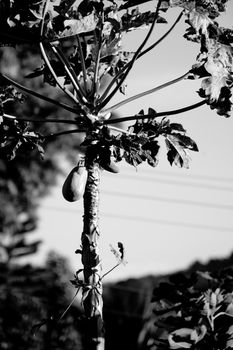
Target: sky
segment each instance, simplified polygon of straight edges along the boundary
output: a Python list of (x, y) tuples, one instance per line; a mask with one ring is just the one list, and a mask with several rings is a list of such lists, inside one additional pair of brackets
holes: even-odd
[[(197, 110), (190, 111), (182, 115), (170, 117), (170, 121), (182, 123), (188, 135), (196, 141), (200, 152), (191, 154), (190, 169), (180, 169), (168, 164), (163, 139), (158, 167), (153, 168), (148, 165), (140, 165), (137, 169), (125, 163), (120, 164), (120, 174), (101, 172), (101, 188), (100, 217), (101, 247), (103, 274), (115, 265), (115, 258), (110, 250), (110, 244), (116, 247), (119, 241), (125, 245), (127, 265), (119, 267), (106, 276), (106, 281), (113, 281), (153, 274), (167, 273), (186, 268), (195, 261), (207, 262), (211, 258), (225, 258), (233, 252), (233, 144), (233, 119), (219, 116), (205, 105)], [(79, 247), (82, 228), (82, 202), (68, 203), (62, 198), (61, 189), (64, 178), (60, 178), (58, 183), (41, 203), (38, 213), (40, 219), (37, 231), (33, 235), (32, 239), (38, 238), (43, 240), (38, 256), (30, 259), (33, 263), (42, 264), (48, 251), (55, 250), (69, 260), (71, 269), (75, 271), (81, 268), (80, 257), (73, 252)], [(128, 85), (127, 96), (117, 96), (115, 102), (168, 81), (184, 74), (195, 62), (195, 58), (198, 53), (198, 45), (188, 42), (182, 37), (185, 26), (182, 21), (169, 37), (158, 46), (156, 51), (138, 61), (127, 80)], [(196, 92), (200, 86), (201, 81), (190, 81), (186, 80), (161, 91), (125, 105), (118, 111), (120, 116), (131, 115), (151, 107), (158, 111), (165, 111), (183, 107), (198, 102), (200, 98)], [(124, 44), (133, 51), (146, 34), (146, 29), (129, 35)], [(222, 23), (232, 28), (233, 5), (230, 1), (228, 14), (222, 17)], [(171, 25), (178, 15), (177, 10), (171, 10), (167, 16)], [(161, 24), (154, 37), (159, 37), (168, 27)], [(66, 168), (68, 174), (72, 166)]]

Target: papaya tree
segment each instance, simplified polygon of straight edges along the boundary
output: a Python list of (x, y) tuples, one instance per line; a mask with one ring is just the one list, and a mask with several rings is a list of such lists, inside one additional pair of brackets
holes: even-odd
[[(0, 4), (0, 42), (2, 47), (20, 47), (26, 43), (40, 50), (41, 64), (28, 73), (23, 84), (4, 71), (0, 76), (1, 109), (0, 122), (0, 142), (2, 155), (9, 160), (21, 151), (37, 149), (43, 158), (44, 146), (49, 139), (71, 134), (77, 136), (77, 141), (84, 135), (77, 157), (77, 164), (70, 172), (65, 181), (62, 190), (65, 199), (71, 202), (83, 198), (84, 209), (81, 245), (75, 252), (81, 255), (82, 267), (76, 273), (72, 283), (77, 291), (82, 290), (82, 301), (85, 315), (86, 339), (86, 349), (104, 349), (104, 331), (102, 315), (102, 281), (106, 274), (102, 272), (99, 250), (99, 241), (100, 235), (98, 221), (100, 170), (118, 173), (119, 169), (117, 164), (123, 160), (135, 167), (145, 162), (154, 168), (157, 164), (160, 146), (159, 139), (164, 138), (167, 149), (167, 159), (171, 165), (188, 168), (189, 164), (189, 151), (199, 151), (196, 143), (189, 137), (181, 124), (170, 121), (167, 117), (186, 112), (206, 104), (220, 115), (229, 117), (231, 112), (232, 64), (232, 51), (233, 31), (218, 24), (217, 17), (226, 10), (227, 0), (154, 0), (149, 11), (145, 9), (144, 4), (147, 0), (106, 1), (102, 0), (36, 0), (12, 1), (2, 0)], [(199, 45), (200, 51), (189, 70), (177, 78), (115, 103), (111, 102), (118, 92), (125, 94), (125, 82), (136, 61), (149, 52), (157, 49), (159, 45), (182, 19), (188, 25), (183, 37)], [(198, 93), (200, 101), (192, 105), (182, 106), (178, 109), (165, 111), (157, 111), (155, 106), (148, 106), (148, 112), (141, 110), (135, 115), (127, 115), (120, 118), (114, 118), (114, 111), (130, 102), (180, 82), (186, 79), (202, 79)], [(48, 118), (11, 114), (12, 103), (20, 103), (21, 99), (19, 92), (25, 95), (31, 95), (50, 104), (56, 105), (62, 113), (66, 111), (71, 112), (67, 118)], [(133, 53), (122, 46), (122, 39), (127, 33), (142, 27), (147, 27), (147, 32), (143, 41)], [(180, 8), (180, 12), (176, 20), (158, 40), (149, 44), (153, 30), (162, 23), (166, 24), (165, 13), (172, 7)], [(26, 79), (38, 79), (63, 93), (64, 98), (41, 94), (26, 83)], [(61, 131), (43, 135), (36, 128), (36, 123), (53, 123), (65, 126)], [(124, 245), (118, 242), (118, 250), (112, 249), (118, 260), (117, 265), (124, 262)], [(126, 129), (118, 126), (125, 121), (133, 123)]]

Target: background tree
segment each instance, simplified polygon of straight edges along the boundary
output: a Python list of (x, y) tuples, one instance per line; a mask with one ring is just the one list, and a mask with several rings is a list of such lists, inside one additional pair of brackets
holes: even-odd
[[(76, 125), (74, 129), (68, 128), (61, 132), (53, 133), (52, 137), (70, 134), (85, 133), (85, 139), (82, 145), (83, 155), (76, 166), (68, 176), (63, 187), (64, 197), (71, 202), (84, 196), (84, 227), (81, 239), (81, 248), (76, 251), (82, 258), (83, 268), (78, 270), (72, 282), (78, 290), (82, 288), (82, 300), (86, 316), (87, 342), (87, 349), (103, 349), (102, 294), (102, 280), (106, 274), (102, 275), (99, 251), (99, 237), (98, 218), (100, 167), (112, 172), (119, 172), (115, 163), (124, 159), (130, 164), (136, 166), (145, 161), (153, 166), (157, 165), (159, 148), (158, 137), (164, 137), (167, 148), (167, 157), (170, 164), (187, 167), (189, 161), (188, 150), (197, 151), (197, 146), (193, 140), (187, 136), (182, 125), (158, 118), (181, 113), (198, 107), (206, 103), (219, 114), (228, 117), (231, 110), (232, 64), (232, 31), (219, 26), (215, 19), (225, 8), (225, 2), (210, 0), (206, 1), (156, 0), (154, 11), (140, 12), (138, 8), (129, 10), (133, 6), (142, 4), (141, 2), (107, 3), (97, 1), (67, 2), (62, 0), (57, 2), (42, 1), (27, 1), (23, 6), (15, 1), (1, 3), (1, 41), (3, 45), (14, 45), (28, 42), (36, 44), (39, 48), (43, 61), (42, 65), (26, 77), (32, 78), (41, 76), (43, 81), (60, 88), (69, 100), (69, 104), (37, 93), (35, 89), (21, 85), (5, 73), (1, 74), (1, 85), (3, 90), (1, 137), (2, 152), (7, 157), (13, 158), (17, 151), (34, 148), (43, 153), (42, 142), (48, 140), (51, 135), (42, 136), (33, 129), (29, 129), (24, 121), (32, 121), (31, 117), (13, 116), (7, 111), (8, 99), (20, 100), (21, 98), (10, 85), (74, 114), (75, 118), (48, 120), (43, 119), (44, 122)], [(108, 105), (118, 91), (125, 93), (125, 80), (137, 59), (156, 47), (170, 32), (179, 21), (185, 15), (188, 26), (185, 37), (200, 44), (200, 53), (195, 64), (183, 75), (173, 80), (112, 105)], [(184, 79), (203, 78), (199, 94), (202, 99), (196, 104), (171, 111), (157, 112), (151, 106), (146, 114), (142, 110), (135, 116), (128, 116), (118, 119), (109, 119), (113, 111), (129, 102), (183, 80)], [(161, 14), (171, 7), (180, 7), (182, 11), (173, 25), (161, 38), (150, 46), (145, 48), (149, 38), (155, 26), (166, 21)], [(149, 23), (151, 24), (145, 39), (133, 54), (121, 48), (121, 36), (128, 31)], [(137, 121), (127, 130), (116, 128), (113, 124), (129, 120)], [(119, 252), (115, 251), (119, 265), (124, 259), (124, 246), (118, 242)], [(101, 87), (106, 76), (112, 78), (103, 92)], [(33, 118), (34, 123), (43, 121), (38, 118)]]
[[(72, 144), (73, 140), (71, 136), (63, 147), (59, 139), (48, 141), (45, 147), (47, 149), (46, 158), (42, 160), (38, 152), (34, 152), (32, 156), (28, 157), (28, 151), (21, 152), (14, 157), (14, 154), (8, 154), (14, 159), (10, 161), (2, 151), (0, 157), (0, 190), (1, 194), (0, 201), (1, 206), (0, 217), (0, 256), (1, 324), (0, 339), (1, 349), (42, 349), (47, 347), (51, 337), (55, 337), (53, 344), (55, 348), (70, 349), (78, 345), (81, 350), (81, 333), (71, 329), (75, 323), (73, 313), (78, 319), (80, 312), (74, 306), (69, 314), (70, 318), (67, 322), (65, 315), (58, 327), (55, 321), (48, 330), (45, 325), (34, 337), (32, 329), (33, 324), (37, 324), (40, 320), (60, 316), (69, 303), (72, 296), (61, 281), (65, 275), (68, 280), (73, 275), (68, 273), (65, 261), (58, 257), (54, 256), (49, 257), (47, 265), (41, 268), (33, 267), (29, 265), (22, 264), (21, 258), (29, 255), (36, 254), (41, 242), (32, 239), (32, 235), (37, 226), (37, 208), (41, 199), (55, 183), (56, 176), (63, 171), (60, 165), (60, 159), (64, 154), (69, 161), (74, 160), (75, 144), (68, 149), (68, 144)], [(27, 44), (17, 50), (10, 48), (1, 49), (1, 71), (8, 72), (22, 80), (28, 69), (39, 57), (38, 52)], [(2, 104), (6, 102), (11, 113), (17, 111), (20, 115), (29, 116), (37, 114), (42, 115), (46, 118), (53, 116), (58, 112), (56, 107), (51, 108), (39, 100), (40, 104), (33, 98), (28, 97), (26, 102), (15, 105), (11, 101), (13, 97), (13, 89), (9, 88), (7, 95), (8, 101), (5, 100), (5, 92), (1, 89)], [(59, 125), (37, 123), (37, 129), (47, 133), (59, 132)], [(43, 89), (42, 84), (39, 82), (33, 86), (38, 91)], [(70, 342), (66, 340), (65, 333), (69, 328)], [(17, 94), (20, 102), (23, 98), (22, 94)], [(51, 304), (57, 312), (52, 314)], [(59, 335), (54, 335), (60, 327)], [(51, 280), (54, 284), (51, 287)]]
[(154, 302), (153, 312), (155, 316), (154, 322), (154, 335), (147, 340), (147, 347), (151, 349), (181, 349), (185, 348), (200, 349), (232, 349), (232, 268), (228, 269), (215, 271), (211, 273), (206, 271), (204, 272), (199, 271), (187, 276), (184, 274), (176, 274), (170, 277), (168, 281), (161, 282), (158, 287), (154, 289), (152, 301)]
[[(151, 282), (151, 290), (153, 290), (151, 297), (151, 302), (147, 304), (147, 309), (144, 317), (144, 325), (141, 330), (138, 337), (138, 348), (141, 350), (167, 348), (179, 348), (183, 345), (187, 348), (201, 349), (209, 345), (212, 350), (217, 346), (221, 349), (232, 348), (230, 341), (232, 337), (229, 328), (232, 323), (231, 316), (223, 314), (216, 317), (216, 324), (212, 330), (209, 321), (215, 315), (227, 308), (230, 315), (231, 314), (232, 300), (232, 255), (223, 259), (212, 259), (205, 264), (198, 262), (193, 263), (190, 267), (185, 270), (163, 276), (148, 278)], [(213, 292), (212, 300), (217, 290), (223, 297), (218, 300), (216, 308), (213, 306), (212, 315), (208, 321), (207, 315), (209, 306), (202, 301), (207, 301), (209, 295)], [(189, 327), (192, 327), (195, 334), (195, 328), (200, 329), (203, 324), (207, 325), (206, 331), (202, 338), (198, 339), (194, 337), (192, 342), (190, 336), (192, 332)], [(186, 333), (174, 335), (176, 339), (187, 344), (175, 344), (172, 340), (173, 336), (172, 332), (179, 329), (179, 327), (188, 329)], [(179, 293), (181, 303), (176, 301)], [(173, 288), (173, 297), (171, 294), (171, 288)]]

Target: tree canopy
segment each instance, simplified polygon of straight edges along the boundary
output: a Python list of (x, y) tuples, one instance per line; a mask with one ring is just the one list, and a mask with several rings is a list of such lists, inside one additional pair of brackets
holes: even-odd
[[(229, 117), (232, 109), (231, 95), (232, 81), (232, 30), (218, 25), (217, 18), (226, 8), (227, 1), (208, 0), (202, 1), (162, 0), (151, 2), (152, 11), (143, 10), (144, 1), (121, 1), (117, 2), (89, 1), (27, 1), (22, 2), (12, 1), (1, 1), (1, 11), (0, 40), (2, 46), (16, 46), (28, 43), (39, 48), (43, 62), (26, 75), (26, 79), (40, 77), (44, 82), (61, 89), (69, 103), (59, 102), (43, 94), (39, 94), (32, 88), (24, 86), (5, 73), (1, 74), (2, 104), (1, 139), (1, 151), (12, 157), (19, 148), (36, 148), (42, 155), (43, 151), (42, 145), (46, 137), (25, 124), (22, 117), (14, 115), (11, 119), (7, 112), (9, 100), (21, 101), (22, 97), (18, 90), (54, 104), (74, 114), (66, 123), (77, 127), (73, 129), (64, 130), (64, 134), (85, 132), (87, 135), (83, 147), (88, 148), (89, 158), (109, 163), (111, 156), (117, 163), (122, 159), (135, 166), (146, 160), (152, 167), (157, 164), (159, 147), (157, 139), (159, 135), (164, 136), (167, 147), (167, 156), (170, 163), (186, 167), (188, 163), (187, 150), (198, 151), (195, 142), (185, 135), (184, 127), (164, 119), (157, 122), (157, 118), (184, 112), (206, 103), (220, 115)], [(184, 17), (187, 25), (184, 37), (198, 44), (200, 51), (193, 65), (188, 72), (174, 80), (124, 100), (112, 106), (107, 106), (117, 91), (125, 92), (124, 82), (135, 61), (157, 46), (166, 37), (182, 17)], [(147, 112), (141, 111), (135, 116), (127, 116), (117, 120), (110, 118), (112, 112), (124, 104), (184, 79), (202, 79), (198, 93), (201, 99), (199, 103), (173, 111), (158, 112), (150, 107)], [(166, 22), (164, 15), (172, 7), (180, 8), (181, 12), (172, 27), (157, 41), (148, 47), (146, 45), (154, 27)], [(122, 48), (122, 36), (128, 32), (145, 26), (149, 29), (144, 41), (135, 52), (129, 52)], [(135, 124), (126, 132), (120, 132), (118, 136), (110, 134), (114, 123), (128, 120), (136, 120)], [(110, 77), (110, 82), (106, 87), (102, 86), (106, 76)], [(35, 122), (37, 118), (33, 116), (26, 119)], [(95, 149), (90, 145), (95, 142)], [(56, 119), (57, 123), (65, 121)]]

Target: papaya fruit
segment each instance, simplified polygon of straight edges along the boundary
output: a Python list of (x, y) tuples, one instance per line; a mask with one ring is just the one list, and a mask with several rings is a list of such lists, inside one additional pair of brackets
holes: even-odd
[(66, 179), (62, 187), (62, 192), (63, 196), (66, 200), (70, 202), (74, 202), (82, 198), (84, 194), (88, 173), (85, 167), (86, 166), (75, 166), (71, 171), (66, 178)]
[(107, 147), (101, 147), (99, 151), (99, 157), (98, 161), (101, 168), (109, 172), (113, 173), (117, 173), (119, 172), (119, 168), (111, 158), (111, 150)]
[(107, 171), (113, 173), (119, 173), (119, 171), (120, 171), (118, 166), (116, 165), (114, 161), (110, 160), (110, 162), (101, 161), (100, 164), (101, 168), (102, 168)]

